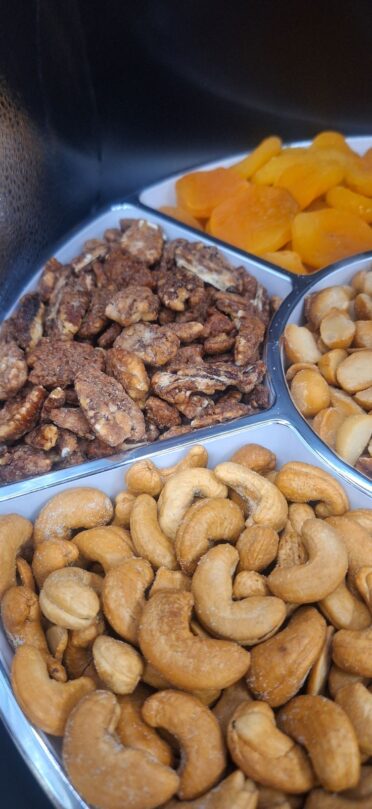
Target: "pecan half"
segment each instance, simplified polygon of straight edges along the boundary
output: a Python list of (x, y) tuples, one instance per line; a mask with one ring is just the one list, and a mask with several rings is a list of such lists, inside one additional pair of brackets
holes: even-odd
[(248, 405), (233, 400), (229, 400), (224, 402), (218, 402), (215, 406), (213, 412), (199, 415), (190, 422), (193, 429), (198, 429), (236, 419), (252, 413), (253, 409)]
[(220, 334), (208, 337), (204, 342), (204, 348), (207, 354), (220, 354), (228, 352), (232, 349), (235, 343), (235, 336), (230, 335), (222, 332)]
[(175, 356), (180, 345), (179, 339), (168, 326), (161, 326), (139, 323), (123, 330), (119, 336), (115, 341), (114, 348), (122, 348), (135, 353), (142, 359), (144, 363), (159, 366), (163, 365)]
[(180, 348), (174, 358), (167, 363), (166, 370), (172, 372), (177, 371), (182, 367), (188, 364), (195, 365), (203, 364), (203, 358), (204, 348), (202, 344), (191, 344), (193, 345), (184, 346)]
[(115, 341), (117, 337), (121, 334), (122, 328), (118, 323), (113, 322), (103, 333), (99, 338), (97, 342), (98, 346), (104, 349), (111, 347)]
[(48, 302), (58, 280), (64, 271), (66, 275), (67, 270), (54, 256), (46, 262), (46, 263), (38, 283), (38, 291), (40, 294), (43, 301)]
[(23, 386), (27, 380), (28, 370), (26, 361), (22, 350), (13, 339), (8, 342), (0, 342), (0, 400), (5, 400), (15, 395)]
[(196, 302), (195, 293), (198, 299), (202, 296), (204, 287), (202, 281), (187, 271), (181, 268), (177, 268), (169, 271), (161, 272), (159, 277), (157, 291), (160, 299), (164, 306), (174, 311), (179, 312), (184, 311), (186, 302), (191, 298)]
[(43, 403), (46, 396), (46, 392), (42, 386), (36, 386), (13, 398), (7, 401), (0, 412), (0, 441), (13, 441), (21, 437), (35, 426), (38, 420)]
[(171, 428), (158, 437), (160, 441), (178, 437), (191, 432), (193, 428), (189, 425), (183, 425), (177, 426)]
[(109, 375), (114, 377), (123, 387), (124, 389), (133, 400), (142, 403), (145, 399), (150, 387), (150, 382), (143, 361), (134, 353), (125, 350), (121, 348), (113, 348), (107, 351), (106, 358), (106, 370)]
[(191, 420), (203, 415), (213, 413), (214, 409), (214, 402), (212, 398), (205, 395), (197, 394), (193, 394), (183, 403), (179, 402), (177, 405), (179, 410), (187, 419)]
[(216, 247), (211, 247), (198, 242), (193, 243), (188, 242), (178, 246), (175, 251), (175, 262), (177, 267), (184, 269), (200, 278), (204, 282), (213, 286), (223, 291), (230, 289), (239, 289), (240, 285), (240, 281), (239, 276), (233, 268)]
[(151, 266), (160, 259), (162, 252), (164, 237), (161, 227), (153, 223), (141, 219), (132, 221), (134, 222), (125, 230), (120, 241), (121, 247), (131, 255), (142, 260), (145, 263)]
[(108, 251), (108, 246), (104, 242), (95, 239), (85, 243), (84, 248), (84, 252), (70, 263), (76, 274), (87, 268), (95, 261), (105, 257)]
[(6, 454), (1, 456), (0, 461), (0, 483), (5, 484), (47, 473), (52, 469), (52, 460), (49, 455), (38, 449), (29, 446), (21, 445), (8, 450)]
[(177, 409), (177, 408), (154, 396), (150, 396), (146, 401), (145, 412), (149, 422), (153, 423), (161, 429), (173, 427), (181, 424), (181, 418)]
[(148, 287), (131, 285), (114, 294), (106, 307), (105, 311), (106, 317), (117, 322), (125, 327), (143, 321), (153, 321), (157, 319), (159, 307), (159, 299)]
[(122, 386), (115, 380), (95, 368), (91, 368), (86, 371), (82, 371), (76, 376), (75, 387), (79, 400), (80, 405), (95, 435), (110, 446), (116, 446), (128, 438), (134, 441), (142, 439), (145, 434), (145, 426), (143, 414), (137, 405), (125, 392)]
[(203, 333), (204, 328), (202, 323), (194, 321), (189, 321), (187, 322), (178, 322), (170, 323), (169, 327), (177, 336), (181, 342), (186, 343), (191, 343), (198, 339)]
[(80, 408), (70, 407), (58, 407), (60, 408), (52, 409), (49, 413), (49, 417), (52, 422), (59, 427), (68, 430), (80, 437), (90, 438), (94, 438), (88, 422)]
[(24, 440), (26, 444), (37, 449), (48, 451), (52, 449), (56, 445), (58, 438), (58, 428), (53, 424), (43, 424), (32, 429), (25, 437)]
[(25, 294), (20, 300), (15, 312), (7, 323), (9, 330), (9, 334), (20, 347), (27, 350), (31, 350), (36, 346), (43, 334), (43, 319), (45, 307), (38, 292)]
[(119, 250), (113, 250), (108, 256), (103, 266), (105, 280), (97, 281), (97, 286), (108, 283), (114, 284), (118, 287), (123, 287), (136, 284), (137, 285), (154, 288), (156, 284), (155, 274), (141, 261)]
[(43, 338), (36, 347), (27, 357), (28, 364), (33, 368), (29, 376), (30, 381), (36, 384), (40, 384), (48, 388), (65, 387), (73, 383), (76, 375), (81, 369), (91, 368), (104, 369), (104, 352), (100, 349), (95, 349), (90, 344)]
[(156, 394), (168, 402), (177, 405), (185, 403), (192, 393), (197, 392), (212, 394), (219, 390), (223, 390), (232, 385), (242, 392), (249, 393), (261, 381), (266, 371), (264, 363), (260, 361), (244, 368), (237, 368), (230, 364), (220, 363), (215, 365), (193, 366), (189, 365), (179, 369), (178, 373), (158, 372), (152, 377), (152, 387)]
[(83, 339), (89, 339), (99, 333), (109, 322), (105, 312), (106, 307), (110, 301), (116, 289), (115, 285), (97, 289), (93, 291), (88, 309), (83, 319), (77, 335)]
[(239, 366), (244, 366), (256, 359), (260, 345), (264, 339), (265, 333), (265, 325), (259, 317), (252, 315), (241, 320), (239, 332), (235, 341), (234, 355), (235, 363)]
[(90, 303), (90, 293), (87, 287), (86, 278), (77, 279), (70, 274), (61, 285), (58, 284), (51, 296), (45, 319), (45, 332), (48, 337), (58, 338), (68, 340), (72, 340), (75, 334), (79, 331), (82, 321)]

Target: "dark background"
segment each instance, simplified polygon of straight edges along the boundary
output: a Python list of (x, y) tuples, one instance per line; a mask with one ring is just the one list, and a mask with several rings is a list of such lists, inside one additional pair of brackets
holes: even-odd
[[(10, 303), (39, 262), (48, 255), (56, 241), (91, 212), (177, 170), (254, 145), (260, 138), (275, 133), (288, 140), (310, 136), (325, 128), (335, 128), (347, 134), (372, 134), (371, 78), (372, 74), (372, 4), (367, 0), (228, 0), (26, 0), (0, 0), (0, 308)], [(11, 741), (0, 727), (0, 805), (12, 809), (46, 809), (50, 806), (19, 758)]]

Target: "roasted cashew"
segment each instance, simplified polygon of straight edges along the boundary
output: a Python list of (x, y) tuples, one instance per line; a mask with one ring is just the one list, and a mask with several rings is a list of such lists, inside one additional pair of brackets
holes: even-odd
[(148, 561), (144, 559), (133, 558), (127, 560), (120, 565), (110, 570), (105, 577), (102, 592), (102, 602), (104, 614), (112, 627), (121, 637), (132, 643), (138, 643), (138, 631), (142, 613), (145, 603), (145, 592), (152, 583), (154, 576), (152, 568)]
[(314, 663), (306, 683), (306, 693), (312, 695), (322, 694), (326, 690), (328, 676), (331, 664), (331, 650), (333, 635), (335, 630), (333, 626), (328, 626), (326, 630), (326, 635), (323, 646), (318, 657)]
[(179, 778), (174, 771), (160, 763), (152, 756), (142, 750), (121, 746), (115, 732), (120, 716), (120, 707), (114, 695), (106, 691), (97, 691), (80, 702), (72, 713), (67, 724), (63, 745), (63, 760), (71, 782), (85, 800), (100, 809), (154, 809), (168, 800), (178, 790)]
[(291, 795), (282, 791), (259, 785), (258, 788), (259, 795), (258, 800), (258, 809), (300, 809), (303, 805), (301, 796)]
[(227, 777), (211, 790), (200, 798), (190, 801), (170, 801), (163, 809), (256, 809), (257, 805), (257, 790), (256, 786), (250, 779), (246, 779), (243, 773), (239, 770), (235, 770), (232, 774)]
[(354, 520), (372, 536), (372, 509), (355, 509), (345, 513), (345, 518)]
[(243, 702), (245, 702), (251, 699), (245, 680), (243, 679), (224, 690), (221, 697), (213, 708), (213, 712), (219, 723), (223, 734), (223, 737), (226, 738), (227, 728), (231, 718), (237, 707)]
[(277, 566), (268, 577), (268, 586), (274, 594), (290, 603), (310, 603), (323, 599), (335, 590), (344, 578), (348, 567), (348, 556), (344, 545), (337, 532), (323, 521), (318, 519), (311, 519), (303, 523), (301, 537), (309, 558), (307, 562), (289, 567)]
[(239, 570), (250, 570), (259, 572), (263, 570), (271, 564), (277, 556), (279, 540), (278, 533), (268, 526), (253, 525), (246, 528), (241, 534), (236, 545), (240, 557)]
[(20, 579), (20, 584), (35, 592), (36, 586), (34, 577), (31, 566), (23, 557), (20, 556), (16, 558), (16, 566), (17, 580)]
[(129, 528), (131, 511), (135, 500), (135, 496), (127, 491), (122, 491), (115, 498), (115, 505), (114, 518), (111, 525), (118, 525), (124, 528)]
[(180, 461), (170, 467), (160, 468), (158, 470), (164, 484), (173, 475), (182, 471), (198, 468), (203, 468), (207, 467), (208, 461), (208, 451), (201, 445), (195, 444)]
[(146, 661), (142, 677), (142, 681), (146, 684), (157, 690), (161, 690), (171, 688), (172, 684), (150, 664)]
[(138, 684), (144, 668), (142, 659), (138, 652), (131, 646), (127, 643), (101, 634), (94, 642), (92, 651), (95, 667), (102, 681), (116, 694), (129, 694), (133, 692)]
[(35, 545), (53, 538), (70, 539), (74, 529), (91, 528), (109, 523), (113, 516), (113, 508), (110, 498), (98, 489), (85, 487), (87, 488), (74, 488), (68, 489), (52, 497), (42, 509), (35, 522), (34, 529), (34, 539)]
[(275, 469), (276, 463), (276, 458), (275, 454), (265, 447), (254, 443), (249, 443), (241, 447), (231, 456), (230, 461), (231, 462), (244, 466), (260, 474), (265, 474)]
[(232, 588), (232, 595), (233, 599), (241, 599), (260, 596), (270, 597), (271, 595), (270, 591), (267, 585), (266, 577), (254, 571), (244, 570), (237, 574), (234, 580)]
[(0, 516), (0, 599), (9, 587), (16, 584), (16, 559), (22, 548), (31, 539), (33, 528), (32, 523), (28, 520), (15, 514), (9, 514)]
[(356, 572), (355, 577), (355, 584), (360, 594), (364, 600), (371, 614), (372, 608), (372, 566), (363, 566)]
[(304, 809), (371, 809), (371, 797), (356, 799), (347, 797), (346, 792), (344, 795), (332, 794), (321, 789), (314, 789), (308, 796)]
[(69, 638), (64, 654), (63, 661), (67, 671), (69, 679), (74, 680), (84, 675), (88, 675), (94, 680), (96, 687), (102, 687), (102, 681), (99, 680), (100, 685), (98, 685), (98, 678), (96, 670), (94, 666), (92, 671), (93, 656), (91, 648), (77, 647), (71, 643), (71, 638)]
[(17, 649), (12, 662), (11, 678), (14, 694), (21, 708), (29, 720), (39, 728), (50, 734), (58, 736), (63, 735), (67, 719), (73, 707), (88, 693), (94, 690), (95, 686), (92, 680), (86, 677), (63, 683), (49, 678), (46, 660), (42, 652), (33, 646), (23, 645)]
[(260, 642), (268, 636), (277, 631), (286, 618), (286, 608), (284, 602), (279, 599), (268, 596), (254, 596), (237, 601), (232, 601), (232, 577), (239, 561), (239, 555), (237, 550), (229, 544), (220, 544), (210, 550), (201, 558), (192, 580), (192, 592), (194, 597), (196, 613), (201, 622), (213, 635), (236, 641), (244, 645), (252, 645)]
[(166, 690), (152, 695), (145, 702), (142, 708), (142, 714), (145, 721), (152, 727), (160, 727), (171, 733), (177, 740), (181, 749), (181, 764), (178, 770), (180, 781), (177, 794), (180, 799), (188, 800), (198, 797), (216, 784), (225, 769), (226, 764), (225, 745), (218, 722), (211, 711), (192, 695), (173, 690)]
[(230, 500), (221, 498), (206, 498), (193, 504), (187, 511), (178, 529), (175, 542), (175, 547), (178, 561), (181, 568), (187, 575), (192, 575), (202, 555), (207, 552), (212, 543), (220, 540), (236, 542), (244, 527), (244, 519), (240, 507)]
[(346, 671), (364, 677), (372, 677), (372, 657), (371, 653), (372, 633), (372, 626), (359, 631), (345, 630), (341, 630), (336, 633), (333, 640), (333, 648), (332, 657), (337, 666)]
[(92, 623), (87, 627), (83, 629), (77, 629), (70, 632), (70, 637), (71, 645), (77, 648), (87, 648), (91, 647), (98, 636), (102, 635), (105, 631), (105, 622), (102, 613), (99, 612)]
[(329, 672), (328, 681), (328, 689), (333, 699), (335, 699), (337, 692), (344, 687), (356, 682), (360, 682), (364, 685), (368, 685), (369, 681), (369, 678), (364, 678), (361, 676), (352, 674), (341, 669), (334, 664), (332, 664)]
[(294, 529), (292, 522), (288, 519), (281, 534), (278, 547), (277, 560), (277, 566), (283, 568), (290, 568), (296, 565), (301, 565), (308, 561), (308, 557), (303, 543), (301, 538), (301, 534)]
[(351, 584), (355, 584), (355, 575), (360, 568), (366, 566), (372, 566), (372, 539), (366, 530), (354, 520), (349, 519), (345, 516), (340, 517), (331, 517), (327, 519), (327, 523), (335, 528), (346, 548), (348, 556), (348, 576)]
[(304, 695), (296, 697), (281, 709), (277, 719), (279, 727), (304, 746), (308, 752), (317, 777), (324, 788), (337, 793), (357, 785), (360, 775), (360, 757), (357, 739), (350, 720), (340, 706), (325, 697)]
[(368, 689), (360, 682), (356, 682), (348, 685), (338, 690), (335, 699), (336, 703), (340, 705), (348, 716), (355, 731), (361, 753), (370, 756), (372, 753), (372, 695)]
[(275, 716), (271, 708), (266, 703), (252, 701), (241, 704), (236, 710), (229, 724), (227, 739), (229, 750), (234, 762), (249, 777), (261, 784), (291, 793), (300, 793), (310, 789), (314, 784), (315, 779), (310, 762), (302, 748), (276, 727)]
[(250, 515), (246, 524), (251, 525), (256, 524), (268, 526), (279, 532), (284, 527), (288, 512), (288, 505), (282, 494), (276, 486), (258, 473), (236, 463), (227, 462), (218, 465), (214, 470), (216, 477), (240, 495), (249, 504)]
[(109, 525), (88, 529), (78, 533), (73, 539), (71, 543), (77, 547), (79, 552), (86, 560), (99, 562), (106, 574), (113, 567), (121, 563), (127, 559), (134, 557), (133, 548), (129, 532), (119, 526)]
[(214, 497), (223, 498), (227, 497), (227, 488), (216, 477), (213, 471), (205, 468), (195, 468), (176, 472), (166, 482), (159, 498), (158, 505), (160, 527), (166, 536), (174, 540), (180, 525), (188, 509), (196, 497)]
[(135, 496), (145, 494), (156, 498), (160, 493), (163, 486), (159, 470), (151, 460), (144, 459), (133, 464), (129, 469), (125, 477), (125, 481), (129, 492)]
[(337, 629), (344, 629), (359, 630), (368, 627), (372, 621), (371, 615), (366, 605), (351, 592), (343, 580), (335, 590), (319, 602), (319, 607), (327, 619)]
[(174, 547), (172, 542), (162, 531), (159, 525), (158, 518), (157, 504), (154, 498), (147, 494), (140, 494), (136, 499), (133, 505), (130, 518), (130, 528), (133, 541), (136, 552), (142, 557), (148, 560), (154, 568), (164, 567), (174, 570), (177, 566), (177, 561)]
[(321, 469), (312, 465), (300, 462), (289, 462), (282, 467), (278, 473), (275, 484), (289, 501), (300, 503), (306, 503), (314, 501), (319, 501), (315, 509), (317, 516), (323, 518), (333, 515), (340, 515), (345, 513), (349, 507), (348, 499), (341, 485), (333, 476)]
[(52, 624), (45, 632), (48, 648), (57, 661), (62, 662), (69, 638), (68, 631), (64, 628)]
[(102, 581), (98, 575), (75, 567), (70, 567), (57, 570), (50, 574), (45, 581), (39, 596), (40, 607), (43, 613), (52, 623), (67, 629), (84, 629), (94, 622), (100, 608), (100, 602), (96, 592), (100, 592)]
[(225, 688), (237, 681), (246, 673), (250, 662), (250, 655), (235, 642), (201, 638), (194, 635), (189, 628), (193, 599), (191, 592), (158, 592), (148, 601), (143, 610), (139, 632), (139, 643), (145, 658), (176, 687), (189, 691), (194, 689)]
[(35, 547), (32, 563), (32, 568), (38, 587), (41, 589), (47, 577), (54, 571), (73, 565), (78, 562), (79, 554), (78, 548), (69, 541), (61, 539), (55, 539), (42, 542)]
[(118, 698), (120, 709), (120, 716), (116, 731), (122, 744), (125, 746), (145, 751), (155, 758), (161, 763), (166, 766), (171, 766), (173, 761), (173, 754), (170, 745), (151, 727), (144, 721), (141, 710), (144, 702), (151, 695), (151, 690), (140, 683), (133, 693)]
[(326, 634), (326, 623), (314, 607), (306, 607), (297, 611), (288, 623), (287, 627), (272, 638), (255, 647), (251, 653), (251, 666), (246, 679), (249, 687), (258, 699), (264, 699), (273, 707), (281, 706), (298, 692), (317, 658), (323, 646)]
[(303, 524), (309, 519), (315, 518), (315, 512), (313, 508), (306, 503), (290, 503), (288, 511), (288, 518), (291, 524), (294, 531), (301, 535)]
[(191, 591), (191, 579), (179, 570), (170, 570), (164, 567), (160, 567), (157, 571), (155, 578), (150, 591), (149, 596), (152, 597), (157, 592), (167, 590), (174, 590)]

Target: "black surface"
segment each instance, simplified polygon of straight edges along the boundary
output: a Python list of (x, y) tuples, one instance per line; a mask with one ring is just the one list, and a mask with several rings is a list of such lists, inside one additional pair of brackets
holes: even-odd
[(24, 763), (11, 739), (0, 721), (0, 781), (1, 785), (0, 806), (4, 809), (52, 809), (52, 805), (48, 800), (31, 773)]

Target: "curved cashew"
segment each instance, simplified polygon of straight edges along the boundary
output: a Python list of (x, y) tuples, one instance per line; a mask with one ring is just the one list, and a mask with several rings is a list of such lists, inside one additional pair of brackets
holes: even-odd
[(157, 690), (163, 690), (172, 687), (171, 683), (159, 672), (149, 663), (146, 660), (144, 670), (142, 677), (142, 681), (147, 685)]
[(282, 532), (280, 537), (277, 556), (277, 566), (283, 568), (289, 568), (298, 565), (304, 564), (308, 559), (300, 534), (293, 527), (292, 522), (288, 519)]
[(97, 488), (76, 488), (68, 489), (52, 497), (42, 509), (35, 522), (34, 529), (34, 543), (38, 544), (51, 538), (70, 539), (74, 529), (91, 528), (109, 523), (113, 516), (113, 508), (110, 498)]
[(234, 642), (202, 638), (194, 635), (189, 628), (189, 624), (193, 602), (191, 592), (158, 592), (147, 603), (143, 611), (139, 633), (139, 643), (145, 658), (176, 687), (187, 690), (217, 688), (225, 688), (237, 681), (246, 673), (250, 662), (250, 655)]
[(326, 635), (326, 623), (314, 607), (306, 607), (297, 611), (289, 622), (287, 627), (272, 638), (255, 647), (251, 653), (251, 666), (248, 674), (247, 681), (249, 687), (258, 699), (264, 699), (273, 707), (281, 706), (298, 692), (321, 651)]
[(244, 703), (237, 708), (229, 724), (227, 739), (229, 750), (235, 764), (242, 769), (245, 774), (261, 784), (291, 793), (300, 793), (310, 789), (314, 784), (314, 777), (311, 765), (304, 751), (288, 736), (276, 728), (275, 715), (267, 703), (250, 701)]
[(256, 809), (258, 795), (256, 786), (250, 779), (246, 779), (243, 773), (239, 770), (235, 770), (232, 774), (227, 777), (214, 788), (203, 796), (192, 801), (170, 801), (163, 809)]
[(317, 659), (314, 663), (307, 680), (306, 689), (306, 693), (312, 695), (317, 695), (322, 693), (326, 688), (328, 676), (331, 664), (331, 649), (333, 636), (335, 629), (331, 626), (327, 626), (325, 641)]
[(29, 589), (35, 592), (35, 580), (33, 574), (32, 569), (30, 565), (24, 558), (20, 556), (16, 558), (16, 568), (17, 576), (20, 580), (20, 584), (25, 586)]
[(236, 463), (246, 467), (260, 474), (265, 474), (275, 469), (276, 463), (276, 458), (275, 454), (265, 447), (254, 443), (249, 443), (239, 448), (230, 458), (230, 462)]
[(330, 623), (337, 629), (344, 629), (359, 630), (367, 627), (372, 623), (371, 615), (366, 605), (351, 592), (343, 580), (335, 590), (319, 602), (319, 606), (322, 612)]
[(52, 624), (46, 631), (46, 638), (49, 649), (51, 653), (58, 662), (62, 662), (64, 654), (66, 650), (69, 639), (68, 631), (64, 628)]
[(0, 600), (8, 588), (16, 584), (16, 558), (22, 548), (31, 539), (33, 528), (32, 523), (28, 520), (15, 514), (9, 514), (0, 516)]
[(14, 693), (21, 708), (29, 720), (39, 728), (48, 733), (58, 736), (63, 735), (67, 719), (72, 709), (84, 696), (95, 689), (93, 681), (89, 678), (85, 677), (64, 683), (49, 679), (45, 658), (41, 651), (32, 646), (22, 645), (17, 649), (12, 662), (11, 680)]
[(197, 445), (192, 446), (186, 455), (177, 463), (169, 467), (163, 468), (159, 468), (158, 470), (164, 484), (172, 475), (189, 469), (202, 468), (207, 467), (208, 461), (208, 451), (201, 445), (195, 444)]
[(286, 610), (284, 602), (279, 599), (268, 596), (254, 596), (237, 601), (232, 601), (232, 576), (239, 562), (239, 555), (237, 550), (228, 544), (222, 544), (214, 547), (205, 554), (200, 561), (192, 579), (192, 592), (194, 597), (196, 613), (201, 622), (214, 635), (236, 641), (244, 645), (252, 645), (260, 642), (264, 638), (276, 631), (286, 618)]
[(370, 612), (371, 612), (372, 608), (372, 566), (364, 566), (359, 569), (355, 575), (355, 583), (358, 590), (360, 594), (364, 600)]
[(97, 691), (80, 702), (72, 713), (67, 724), (63, 745), (63, 758), (66, 769), (72, 783), (84, 800), (100, 809), (154, 809), (168, 800), (178, 790), (179, 778), (174, 771), (160, 763), (145, 751), (120, 745), (115, 732), (120, 716), (120, 707), (114, 695), (105, 691)]
[(80, 553), (85, 559), (98, 562), (102, 567), (106, 573), (113, 567), (121, 563), (127, 559), (133, 557), (133, 548), (129, 532), (119, 526), (109, 525), (88, 529), (78, 533), (73, 539), (71, 543), (75, 545)]
[(240, 507), (230, 500), (221, 498), (206, 498), (191, 505), (186, 513), (177, 531), (175, 547), (178, 561), (182, 570), (188, 575), (192, 575), (202, 555), (207, 552), (212, 542), (223, 540), (233, 542), (237, 540), (244, 527), (244, 519)]
[(232, 595), (234, 599), (241, 599), (259, 596), (271, 597), (271, 594), (266, 581), (266, 577), (254, 571), (243, 570), (236, 575), (232, 588)]
[(57, 539), (41, 542), (35, 549), (32, 562), (32, 568), (38, 587), (41, 589), (47, 577), (54, 571), (73, 565), (78, 562), (79, 554), (77, 547), (67, 540)]
[(250, 514), (246, 525), (256, 524), (268, 526), (278, 531), (284, 527), (288, 512), (288, 504), (276, 485), (257, 473), (236, 463), (227, 462), (218, 465), (214, 470), (216, 477), (240, 495), (249, 504)]
[(127, 491), (122, 491), (115, 498), (115, 505), (114, 518), (111, 525), (117, 525), (125, 528), (129, 528), (131, 511), (135, 500), (135, 496)]
[(331, 515), (340, 515), (345, 513), (349, 507), (348, 499), (340, 483), (328, 473), (321, 469), (312, 465), (300, 462), (291, 462), (284, 465), (278, 473), (275, 484), (289, 501), (300, 503), (306, 503), (314, 501), (319, 501), (315, 509), (317, 516), (324, 518)]
[(164, 567), (160, 567), (157, 571), (153, 584), (150, 591), (149, 596), (152, 597), (157, 592), (166, 590), (167, 591), (172, 590), (191, 591), (191, 579), (179, 570), (170, 570)]
[(340, 706), (325, 697), (304, 695), (296, 697), (280, 710), (278, 717), (278, 724), (281, 729), (303, 745), (307, 749), (316, 774), (322, 786), (330, 791), (339, 792), (355, 786), (358, 782), (360, 775), (360, 757), (357, 739), (350, 720)]
[(372, 695), (368, 689), (360, 682), (356, 682), (345, 686), (338, 691), (335, 698), (336, 703), (340, 705), (348, 716), (355, 731), (361, 753), (370, 756), (372, 753)]
[(178, 770), (180, 781), (177, 794), (180, 799), (188, 800), (198, 797), (216, 784), (225, 769), (226, 764), (225, 747), (221, 731), (216, 719), (211, 711), (192, 695), (172, 690), (166, 690), (152, 695), (145, 702), (142, 709), (143, 718), (152, 727), (162, 727), (173, 735), (177, 740), (181, 749), (181, 764)]
[(44, 615), (53, 623), (67, 629), (84, 629), (94, 622), (100, 608), (100, 602), (96, 592), (100, 592), (102, 580), (98, 575), (75, 567), (70, 567), (55, 571), (49, 575), (45, 581), (39, 596), (40, 607)]
[(290, 503), (288, 511), (288, 518), (291, 524), (294, 531), (295, 531), (300, 535), (302, 531), (303, 524), (309, 519), (315, 518), (315, 512), (313, 508), (306, 503)]
[(326, 522), (333, 527), (339, 535), (346, 548), (348, 556), (348, 576), (353, 584), (355, 581), (355, 575), (360, 568), (366, 566), (372, 566), (372, 539), (366, 530), (354, 520), (349, 519), (345, 516), (340, 517), (329, 517)]
[(138, 684), (144, 668), (142, 659), (138, 652), (130, 645), (119, 640), (104, 635), (100, 635), (95, 641), (93, 645), (93, 658), (96, 669), (102, 681), (116, 694), (129, 694), (133, 692)]
[(314, 789), (309, 795), (305, 805), (305, 809), (370, 809), (371, 805), (371, 797), (356, 799), (350, 797), (350, 800), (346, 795), (331, 794), (320, 789)]
[(223, 737), (226, 738), (227, 728), (231, 718), (237, 708), (241, 703), (249, 701), (251, 698), (245, 680), (242, 679), (223, 691), (222, 695), (214, 707), (213, 712), (219, 723), (223, 734)]
[(345, 513), (345, 518), (354, 520), (372, 536), (372, 509), (355, 509)]
[(160, 493), (163, 486), (159, 470), (151, 460), (144, 459), (133, 464), (129, 469), (125, 477), (125, 481), (129, 492), (135, 496), (145, 494), (156, 498)]
[(177, 566), (177, 562), (173, 544), (170, 540), (162, 531), (159, 525), (158, 518), (157, 504), (154, 498), (147, 494), (140, 494), (136, 499), (132, 508), (130, 519), (130, 528), (133, 541), (136, 552), (142, 557), (148, 560), (154, 568), (164, 567), (174, 570)]
[(372, 634), (372, 625), (368, 628), (358, 631), (342, 629), (335, 634), (333, 642), (333, 650), (332, 657), (337, 666), (348, 672), (365, 677), (372, 677), (372, 658), (371, 654)]
[(302, 527), (302, 541), (309, 558), (307, 562), (289, 567), (277, 566), (268, 577), (268, 585), (272, 592), (286, 601), (292, 603), (309, 603), (323, 599), (335, 590), (344, 578), (348, 567), (348, 558), (345, 547), (337, 532), (321, 520), (312, 519), (306, 521)]
[(332, 663), (329, 673), (328, 682), (328, 687), (331, 697), (335, 699), (337, 692), (344, 687), (356, 682), (360, 682), (364, 685), (368, 685), (369, 679), (365, 678), (344, 671)]
[(165, 484), (158, 501), (159, 517), (159, 525), (166, 536), (174, 540), (178, 529), (185, 514), (195, 497), (216, 497), (223, 498), (227, 497), (227, 488), (216, 477), (213, 471), (203, 468), (194, 468), (177, 472), (168, 479)]
[(268, 526), (253, 525), (246, 528), (241, 534), (236, 545), (240, 557), (239, 570), (250, 570), (259, 572), (263, 570), (271, 564), (277, 556), (279, 540), (278, 533)]
[(139, 626), (145, 602), (145, 591), (152, 583), (154, 576), (151, 566), (147, 560), (134, 558), (127, 560), (120, 565), (110, 570), (104, 578), (102, 593), (102, 602), (104, 614), (112, 627), (121, 637), (132, 643), (137, 643)]
[(86, 648), (91, 647), (98, 636), (102, 635), (105, 631), (105, 622), (102, 613), (100, 612), (89, 626), (83, 629), (77, 629), (70, 632), (70, 637), (71, 645), (77, 648)]
[(144, 702), (151, 695), (151, 690), (140, 683), (132, 694), (119, 697), (118, 700), (120, 708), (120, 716), (116, 731), (122, 744), (125, 746), (135, 748), (147, 752), (165, 766), (171, 766), (173, 761), (173, 754), (170, 745), (149, 725), (144, 721), (141, 710)]
[(98, 679), (96, 669), (91, 672), (93, 657), (91, 648), (76, 647), (71, 643), (71, 639), (69, 638), (64, 654), (64, 662), (68, 675), (69, 679), (74, 680), (84, 675), (90, 676), (94, 681), (97, 687), (101, 687), (102, 687), (102, 683), (100, 680), (101, 685), (99, 686), (97, 684)]

